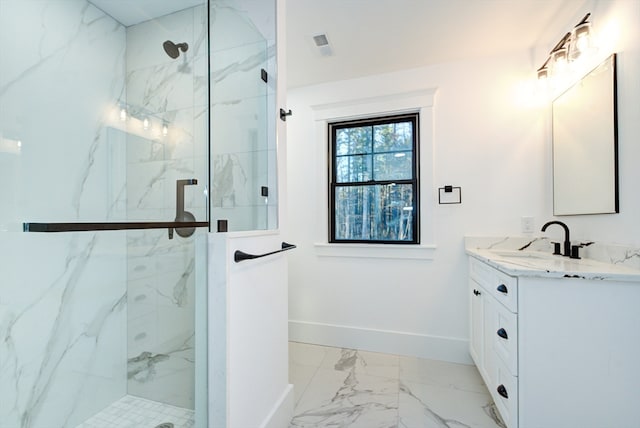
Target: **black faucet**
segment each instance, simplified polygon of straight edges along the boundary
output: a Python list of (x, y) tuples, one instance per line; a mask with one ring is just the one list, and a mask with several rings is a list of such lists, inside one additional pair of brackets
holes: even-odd
[(568, 226), (564, 223), (560, 221), (549, 221), (543, 225), (541, 230), (542, 232), (546, 231), (547, 227), (553, 224), (559, 225), (563, 228), (565, 232), (564, 251), (563, 255), (567, 257), (571, 257), (571, 249), (570, 232)]

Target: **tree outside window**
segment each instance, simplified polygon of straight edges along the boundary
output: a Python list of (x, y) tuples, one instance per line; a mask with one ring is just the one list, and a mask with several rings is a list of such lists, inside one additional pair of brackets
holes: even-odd
[(330, 170), (330, 242), (408, 243), (418, 244), (418, 155), (418, 113), (329, 124), (330, 151), (331, 155)]

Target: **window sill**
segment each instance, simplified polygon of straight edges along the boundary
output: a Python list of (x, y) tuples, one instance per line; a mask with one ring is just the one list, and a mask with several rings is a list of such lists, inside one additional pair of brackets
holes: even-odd
[(323, 257), (344, 257), (367, 258), (396, 259), (405, 259), (430, 260), (434, 259), (436, 245), (405, 245), (383, 244), (346, 244), (314, 243), (316, 255)]

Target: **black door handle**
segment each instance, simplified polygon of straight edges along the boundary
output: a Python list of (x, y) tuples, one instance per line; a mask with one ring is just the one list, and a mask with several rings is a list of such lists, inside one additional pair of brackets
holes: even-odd
[[(185, 202), (184, 197), (184, 188), (188, 185), (195, 185), (199, 182), (194, 178), (192, 179), (181, 179), (176, 181), (176, 215), (175, 222), (195, 222), (195, 216), (184, 209)], [(180, 236), (185, 238), (192, 236), (196, 229), (192, 227), (184, 227), (182, 228), (175, 228), (175, 232)], [(173, 228), (169, 228), (168, 233), (169, 239), (173, 239)]]
[(498, 291), (504, 294), (508, 294), (508, 290), (506, 286), (507, 285), (501, 284), (497, 287), (497, 291)]
[(504, 339), (508, 339), (508, 335), (505, 329), (503, 328), (499, 328), (501, 329), (497, 330), (497, 335)]
[(503, 397), (507, 399), (509, 398), (508, 395), (508, 393), (505, 387), (502, 384), (497, 387), (497, 392)]

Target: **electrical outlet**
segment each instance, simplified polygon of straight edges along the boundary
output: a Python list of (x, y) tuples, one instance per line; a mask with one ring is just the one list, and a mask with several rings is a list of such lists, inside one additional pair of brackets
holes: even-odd
[(534, 232), (534, 218), (532, 217), (525, 216), (521, 217), (521, 232), (527, 234), (529, 234)]

